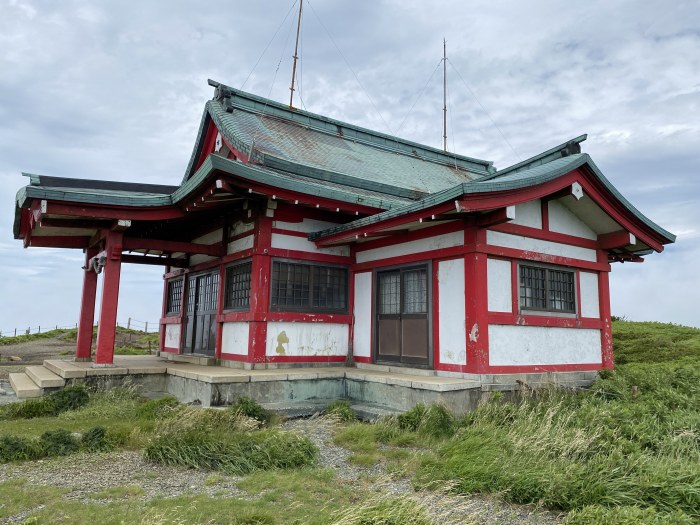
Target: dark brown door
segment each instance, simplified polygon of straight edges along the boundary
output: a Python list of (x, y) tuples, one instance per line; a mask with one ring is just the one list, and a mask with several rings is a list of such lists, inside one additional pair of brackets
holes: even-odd
[(185, 306), (185, 334), (183, 340), (183, 353), (199, 354), (211, 356), (215, 356), (216, 334), (216, 316), (218, 301), (218, 291), (219, 275), (217, 271), (211, 273), (194, 275), (189, 277), (187, 281), (187, 302)]
[(377, 343), (376, 362), (393, 362), (425, 366), (429, 365), (428, 268), (424, 265), (378, 272), (377, 277)]

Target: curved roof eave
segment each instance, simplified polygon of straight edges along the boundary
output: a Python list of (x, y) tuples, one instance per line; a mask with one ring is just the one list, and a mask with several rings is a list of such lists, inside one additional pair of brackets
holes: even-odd
[[(511, 191), (539, 185), (555, 180), (580, 167), (587, 166), (598, 180), (632, 215), (655, 233), (670, 243), (675, 242), (676, 236), (661, 227), (649, 219), (627, 201), (602, 173), (592, 160), (586, 153), (568, 156), (524, 171), (516, 172), (494, 179), (464, 183), (399, 208), (390, 210), (351, 222), (344, 225), (309, 234), (309, 240), (318, 240), (328, 236), (362, 227), (380, 223), (384, 221), (440, 205), (463, 196)], [(519, 203), (515, 198), (513, 204)]]

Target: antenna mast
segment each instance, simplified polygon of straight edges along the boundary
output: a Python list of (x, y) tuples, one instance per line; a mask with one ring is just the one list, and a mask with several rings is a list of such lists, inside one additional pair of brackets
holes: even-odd
[(447, 128), (446, 119), (447, 115), (446, 96), (447, 83), (446, 62), (447, 59), (446, 54), (446, 41), (443, 37), (443, 104), (443, 148), (446, 153), (447, 151)]
[(292, 74), (290, 92), (291, 90), (290, 97), (289, 108), (293, 110), (293, 102), (294, 86), (296, 69), (298, 56), (297, 55), (299, 41), (300, 27), (302, 15), (302, 10), (303, 0), (299, 0), (299, 6), (298, 21), (296, 39), (295, 50), (293, 58), (293, 69)]

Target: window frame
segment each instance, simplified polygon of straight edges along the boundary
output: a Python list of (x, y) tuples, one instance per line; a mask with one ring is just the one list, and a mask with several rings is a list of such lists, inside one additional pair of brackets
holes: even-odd
[[(223, 279), (224, 277), (223, 311), (235, 311), (242, 312), (250, 310), (250, 301), (252, 293), (251, 288), (252, 275), (253, 271), (252, 266), (252, 258), (239, 260), (224, 266)], [(239, 266), (243, 266), (246, 265), (250, 265), (250, 271), (248, 277), (248, 296), (247, 304), (244, 306), (233, 306), (229, 305), (229, 283), (228, 279), (229, 275), (229, 270)]]
[[(269, 311), (274, 312), (305, 313), (344, 314), (349, 313), (350, 303), (349, 297), (350, 289), (350, 267), (347, 265), (319, 262), (304, 260), (280, 258), (272, 258), (270, 269), (270, 278)], [(274, 268), (276, 264), (293, 264), (305, 266), (309, 268), (309, 275), (308, 294), (306, 304), (298, 306), (290, 305), (277, 305), (273, 304), (275, 289), (273, 282)], [(342, 308), (313, 307), (314, 291), (314, 275), (313, 268), (330, 268), (343, 270), (345, 275), (344, 304)]]
[[(165, 315), (166, 317), (173, 316), (177, 316), (181, 315), (183, 306), (185, 287), (184, 277), (170, 278), (166, 282)], [(171, 285), (173, 285), (179, 281), (180, 285), (179, 302), (177, 310), (172, 309), (173, 297), (171, 294)]]
[[(538, 315), (546, 315), (568, 317), (576, 317), (578, 314), (578, 296), (579, 292), (578, 288), (577, 269), (568, 267), (542, 264), (533, 264), (528, 261), (527, 263), (519, 262), (517, 265), (517, 288), (518, 308), (521, 314)], [(546, 307), (542, 308), (523, 306), (522, 281), (521, 268), (524, 267), (545, 271), (544, 278), (545, 291), (544, 295)], [(550, 272), (563, 272), (571, 275), (573, 290), (573, 297), (571, 301), (574, 308), (565, 310), (551, 307), (552, 301), (550, 297)]]

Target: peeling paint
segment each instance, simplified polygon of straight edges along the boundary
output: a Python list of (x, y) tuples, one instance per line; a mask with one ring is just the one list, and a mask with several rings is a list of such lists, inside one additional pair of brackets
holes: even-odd
[(469, 340), (474, 343), (478, 342), (479, 334), (479, 330), (478, 323), (475, 323), (472, 327), (469, 334)]

